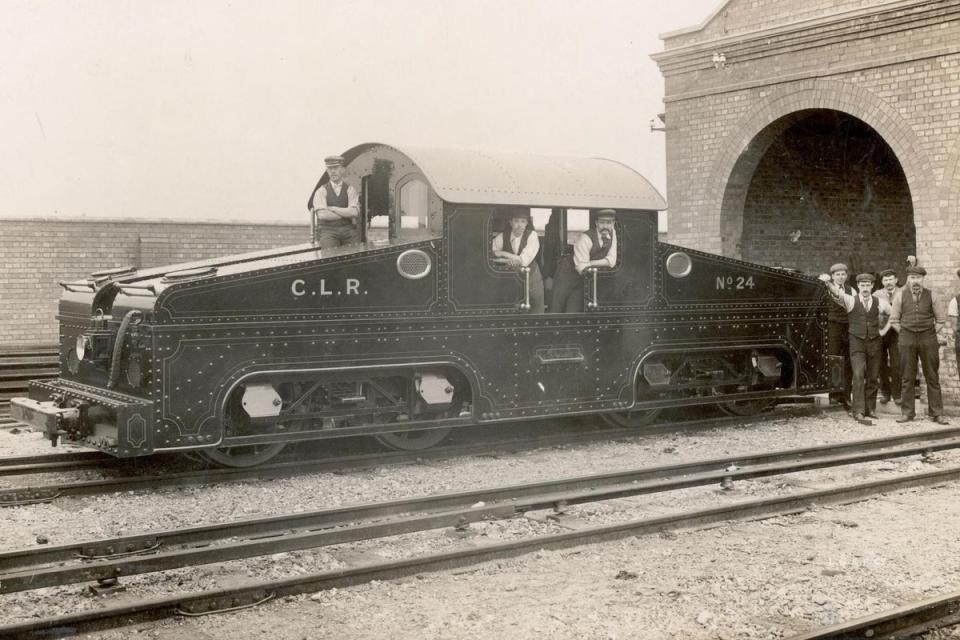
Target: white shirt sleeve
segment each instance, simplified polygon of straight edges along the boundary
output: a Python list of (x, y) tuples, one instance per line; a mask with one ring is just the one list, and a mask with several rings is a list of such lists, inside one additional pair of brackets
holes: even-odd
[(574, 243), (574, 266), (578, 274), (584, 270), (590, 261), (589, 253), (592, 247), (592, 241), (588, 233), (581, 233)]
[(359, 198), (357, 190), (351, 185), (347, 185), (348, 203), (348, 208), (354, 208), (355, 213), (359, 214)]
[(502, 237), (503, 237), (502, 233), (497, 233), (494, 237), (491, 247), (491, 251), (499, 251), (503, 250), (503, 242)]
[[(522, 266), (527, 267), (532, 263), (540, 249), (538, 234), (533, 230), (528, 237), (526, 245), (520, 255), (520, 259)], [(515, 238), (511, 237), (511, 241), (513, 242)], [(518, 244), (520, 239), (515, 239)]]
[(948, 316), (953, 317), (960, 317), (960, 310), (958, 310), (957, 299), (956, 297), (951, 297), (948, 307)]
[(326, 189), (325, 185), (321, 185), (316, 191), (313, 200), (313, 210), (324, 209), (326, 206)]

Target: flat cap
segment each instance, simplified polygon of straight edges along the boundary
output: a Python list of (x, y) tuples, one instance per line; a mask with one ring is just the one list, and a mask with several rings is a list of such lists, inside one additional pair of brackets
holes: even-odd
[(882, 271), (879, 273), (881, 279), (888, 276), (892, 276), (896, 277), (897, 276), (896, 272), (892, 269), (886, 269)]
[(601, 209), (596, 212), (596, 218), (607, 217), (615, 218), (617, 214), (615, 210), (607, 208), (608, 209)]
[(324, 162), (326, 166), (343, 166), (345, 163), (345, 159), (341, 156), (335, 155), (324, 157)]
[(921, 266), (915, 265), (911, 265), (906, 268), (907, 275), (914, 275), (927, 276), (927, 271)]
[(861, 282), (867, 282), (872, 284), (874, 281), (874, 276), (869, 273), (860, 273), (856, 278), (856, 282), (860, 283)]
[(832, 274), (838, 271), (849, 271), (846, 265), (842, 263), (836, 263), (831, 266), (829, 270), (830, 274)]

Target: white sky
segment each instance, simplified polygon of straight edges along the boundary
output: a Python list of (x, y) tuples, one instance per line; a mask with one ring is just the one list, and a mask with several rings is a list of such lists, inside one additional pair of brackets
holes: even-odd
[(277, 2), (210, 0), (1, 0), (0, 5), (0, 216), (22, 215), (306, 221), (305, 203), (322, 169), (322, 157), (367, 142), (612, 158), (634, 166), (665, 194), (663, 134), (649, 132), (649, 119), (662, 110), (663, 81), (649, 54), (663, 49), (657, 34), (702, 22), (721, 0), (509, 0), (285, 0)]

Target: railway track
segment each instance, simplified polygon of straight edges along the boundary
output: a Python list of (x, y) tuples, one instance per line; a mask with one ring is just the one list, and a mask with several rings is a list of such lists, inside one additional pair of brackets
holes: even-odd
[[(285, 460), (252, 468), (203, 468), (179, 472), (130, 476), (78, 481), (59, 481), (25, 487), (0, 489), (0, 506), (16, 506), (51, 501), (60, 497), (104, 494), (114, 492), (248, 480), (283, 478), (306, 473), (349, 471), (373, 466), (413, 464), (465, 455), (488, 455), (525, 449), (587, 444), (600, 441), (639, 437), (656, 433), (689, 429), (705, 429), (728, 425), (744, 425), (770, 420), (774, 412), (751, 417), (713, 417), (660, 423), (657, 427), (602, 429), (577, 434), (563, 433), (547, 435), (536, 433), (524, 438), (440, 446), (427, 450), (411, 452), (400, 451), (368, 453), (357, 455), (337, 455), (321, 458)], [(58, 455), (0, 458), (0, 476), (48, 474), (99, 468), (109, 471), (137, 470), (135, 464), (92, 451)], [(791, 416), (811, 414), (818, 411), (811, 407), (792, 412)], [(945, 430), (960, 436), (960, 429), (952, 430)]]
[(29, 381), (35, 379), (46, 379), (55, 378), (59, 372), (59, 353), (57, 345), (35, 345), (11, 348), (0, 349), (0, 429), (16, 427), (18, 423), (10, 417), (9, 402), (11, 398), (27, 394)]
[[(960, 438), (930, 431), (930, 438), (877, 449), (881, 441), (897, 441), (901, 438), (876, 439), (821, 447), (754, 454), (531, 484), (502, 487), (226, 523), (0, 554), (0, 593), (97, 580), (106, 585), (119, 577), (371, 539), (453, 526), (464, 527), (481, 520), (510, 518), (545, 509), (563, 510), (566, 506), (839, 466), (912, 455), (960, 446)], [(74, 633), (176, 615), (195, 615), (251, 605), (272, 598), (470, 565), (489, 560), (514, 557), (539, 549), (553, 549), (746, 518), (754, 519), (799, 512), (815, 505), (849, 502), (892, 490), (933, 485), (960, 479), (960, 466), (934, 471), (783, 496), (734, 503), (723, 506), (533, 537), (525, 540), (466, 549), (246, 585), (238, 588), (168, 596), (0, 627), (1, 637), (46, 637), (67, 630)]]
[(900, 607), (790, 637), (786, 640), (848, 640), (866, 638), (877, 640), (910, 638), (932, 630), (960, 623), (960, 591), (955, 591), (950, 593), (905, 605)]

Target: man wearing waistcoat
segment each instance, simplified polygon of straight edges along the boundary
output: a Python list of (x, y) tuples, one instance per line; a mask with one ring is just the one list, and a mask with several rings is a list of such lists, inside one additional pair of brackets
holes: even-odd
[[(834, 356), (842, 356), (844, 365), (844, 391), (840, 393), (834, 393), (830, 395), (832, 401), (843, 404), (846, 409), (850, 410), (850, 404), (852, 377), (852, 370), (849, 355), (849, 328), (848, 317), (838, 298), (833, 296), (838, 305), (831, 305), (828, 311), (828, 354)], [(848, 271), (846, 265), (841, 262), (830, 266), (829, 278), (837, 288), (852, 296), (856, 293), (847, 283)]]
[(562, 257), (557, 267), (550, 307), (550, 313), (573, 312), (583, 312), (583, 307), (584, 288), (582, 272), (589, 267), (615, 267), (617, 260), (617, 245), (615, 228), (616, 212), (612, 209), (602, 209), (597, 212), (595, 218), (595, 228), (581, 234), (575, 242), (573, 252)]
[(915, 384), (917, 361), (919, 357), (927, 388), (928, 415), (935, 423), (949, 424), (943, 413), (943, 405), (939, 377), (939, 345), (937, 332), (945, 323), (946, 315), (942, 306), (934, 301), (931, 291), (922, 285), (926, 271), (923, 267), (912, 265), (907, 268), (907, 283), (893, 304), (889, 325), (899, 332), (899, 343), (902, 384), (901, 405), (902, 414), (897, 422), (907, 422), (915, 418)]
[(529, 271), (529, 300), (531, 313), (539, 314), (544, 312), (544, 289), (542, 276), (536, 259), (540, 249), (539, 237), (533, 225), (529, 210), (519, 211), (512, 212), (509, 222), (511, 228), (496, 235), (492, 242), (491, 250), (495, 262), (513, 268), (527, 267)]
[(344, 158), (340, 156), (328, 156), (325, 160), (329, 181), (317, 189), (312, 200), (312, 215), (316, 216), (317, 224), (317, 241), (321, 249), (326, 249), (358, 243), (360, 239), (360, 233), (356, 226), (359, 210), (359, 200), (357, 192), (354, 188), (343, 181), (344, 171)]
[(863, 424), (873, 424), (866, 418), (876, 417), (877, 380), (879, 371), (882, 338), (889, 330), (889, 323), (881, 321), (889, 318), (891, 310), (885, 300), (875, 298), (872, 294), (874, 278), (871, 273), (859, 274), (856, 279), (859, 295), (851, 295), (831, 280), (825, 273), (822, 277), (836, 301), (843, 307), (848, 316), (849, 356), (852, 372), (852, 390), (854, 419)]
[[(901, 393), (902, 385), (900, 375), (900, 368), (898, 338), (898, 332), (890, 330), (882, 337), (881, 346), (879, 378), (879, 384), (881, 396), (881, 402), (885, 404), (892, 398), (898, 407), (901, 403)], [(874, 297), (885, 301), (891, 310), (895, 298), (900, 291), (896, 272), (890, 268), (879, 273), (882, 287), (873, 293)], [(887, 318), (881, 320), (881, 325)]]

